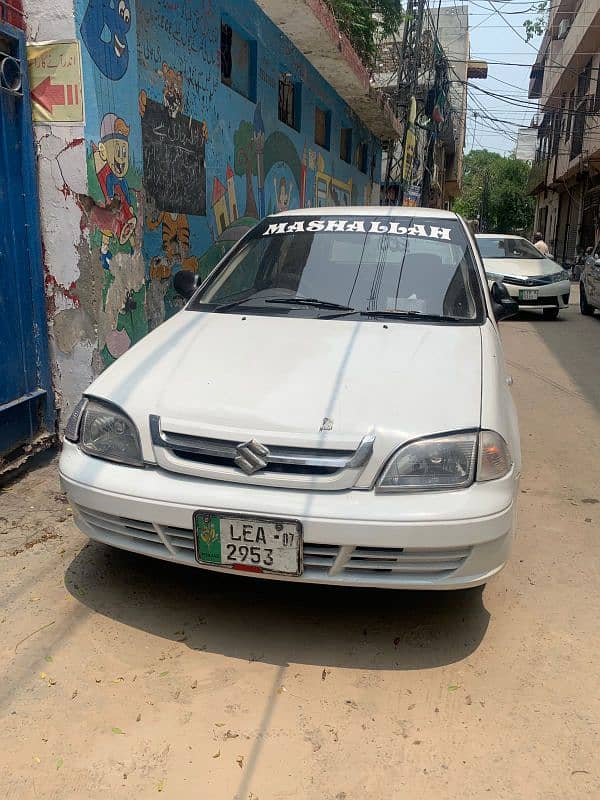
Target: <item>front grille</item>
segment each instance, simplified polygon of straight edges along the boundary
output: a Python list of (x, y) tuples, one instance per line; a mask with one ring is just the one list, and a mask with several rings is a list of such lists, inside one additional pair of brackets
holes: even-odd
[(505, 276), (502, 283), (513, 285), (527, 287), (545, 286), (557, 281), (556, 275), (550, 275), (548, 276), (541, 276), (529, 278), (520, 278), (512, 276)]
[(312, 480), (320, 481), (322, 488), (336, 489), (349, 488), (372, 454), (375, 436), (371, 434), (364, 436), (356, 449), (335, 449), (325, 446), (311, 447), (272, 445), (267, 442), (248, 441), (244, 442), (198, 436), (163, 429), (160, 418), (152, 414), (149, 421), (151, 435), (157, 462), (162, 468), (210, 479), (255, 482), (271, 481), (273, 485), (288, 485), (301, 488), (299, 481), (305, 480), (307, 486), (313, 486)]
[(304, 564), (318, 569), (324, 574), (328, 573), (354, 575), (362, 578), (387, 576), (392, 577), (397, 576), (405, 578), (442, 578), (448, 576), (462, 565), (470, 553), (470, 548), (432, 550), (416, 548), (375, 548), (362, 546), (352, 547), (343, 547), (327, 545), (320, 545), (305, 543), (304, 548)]
[[(391, 585), (411, 581), (445, 579), (462, 566), (470, 553), (469, 547), (435, 549), (413, 548), (377, 548), (365, 546), (345, 546), (318, 544), (305, 542), (303, 547), (304, 579), (315, 581), (333, 579), (342, 582), (366, 583), (370, 581), (385, 582)], [(166, 558), (196, 566), (192, 529), (161, 525), (112, 515), (74, 505), (76, 515), (84, 524), (84, 530), (97, 539), (111, 545), (153, 556)]]
[(138, 549), (151, 555), (159, 556), (163, 554), (165, 547), (155, 527), (152, 523), (116, 516), (74, 505), (75, 514), (88, 526), (104, 540), (119, 547)]
[[(339, 467), (334, 466), (328, 467), (317, 464), (308, 465), (291, 463), (287, 464), (268, 463), (265, 473), (310, 475), (329, 475), (334, 474), (339, 471)], [(232, 469), (236, 467), (234, 456), (219, 456), (200, 453), (194, 453), (173, 448), (172, 451), (174, 455), (181, 459), (201, 464), (223, 467), (227, 467)], [(306, 450), (304, 454), (308, 459), (317, 452), (321, 453), (324, 451), (318, 451)], [(352, 453), (344, 455), (348, 458)]]

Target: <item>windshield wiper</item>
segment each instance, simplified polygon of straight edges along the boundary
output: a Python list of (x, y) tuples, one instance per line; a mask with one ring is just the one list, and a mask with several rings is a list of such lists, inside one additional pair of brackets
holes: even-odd
[(374, 309), (372, 310), (362, 310), (358, 312), (361, 316), (373, 316), (397, 318), (418, 319), (425, 321), (437, 321), (460, 322), (465, 322), (470, 320), (453, 316), (430, 314), (417, 311), (390, 310), (380, 309)]
[(316, 298), (309, 298), (301, 297), (285, 298), (268, 298), (263, 301), (266, 303), (272, 303), (287, 304), (312, 306), (326, 309), (330, 309), (351, 312), (356, 310), (346, 305), (341, 304)]
[(348, 306), (315, 298), (293, 297), (289, 298), (279, 297), (269, 297), (265, 298), (253, 293), (246, 297), (217, 305), (210, 310), (214, 312), (219, 312), (234, 308), (249, 301), (254, 299), (269, 304), (303, 305), (354, 313), (355, 309)]

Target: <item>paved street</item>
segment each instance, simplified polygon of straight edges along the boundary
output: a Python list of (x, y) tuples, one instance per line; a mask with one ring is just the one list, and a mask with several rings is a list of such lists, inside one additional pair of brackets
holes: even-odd
[(600, 667), (600, 457), (600, 315), (584, 319), (574, 305), (554, 323), (532, 313), (501, 324), (520, 420), (524, 462), (518, 535), (509, 567), (481, 593), (400, 593), (301, 587), (207, 574), (88, 544), (75, 529), (56, 481), (56, 462), (47, 463), (0, 492), (0, 633), (1, 797), (8, 800), (155, 797), (213, 800), (379, 800), (395, 798), (558, 800), (600, 796)]

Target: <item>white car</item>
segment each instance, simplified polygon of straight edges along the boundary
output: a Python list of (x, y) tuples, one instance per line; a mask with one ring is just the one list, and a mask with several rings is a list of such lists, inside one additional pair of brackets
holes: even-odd
[(501, 570), (508, 558), (513, 536), (521, 459), (517, 419), (506, 376), (497, 320), (518, 310), (500, 284), (489, 290), (471, 233), (456, 214), (431, 209), (358, 207), (291, 211), (265, 219), (244, 236), (198, 289), (192, 272), (178, 272), (176, 289), (191, 298), (185, 308), (126, 353), (91, 385), (67, 425), (59, 471), (79, 528), (92, 539), (139, 553), (207, 569), (291, 581), (384, 588), (455, 589), (480, 585)]
[(476, 238), (488, 278), (491, 282), (496, 281), (504, 283), (510, 295), (517, 301), (520, 308), (537, 308), (543, 310), (543, 316), (548, 319), (556, 319), (561, 309), (568, 307), (570, 291), (570, 273), (548, 257), (541, 254), (533, 244), (523, 237), (494, 234), (478, 234)]

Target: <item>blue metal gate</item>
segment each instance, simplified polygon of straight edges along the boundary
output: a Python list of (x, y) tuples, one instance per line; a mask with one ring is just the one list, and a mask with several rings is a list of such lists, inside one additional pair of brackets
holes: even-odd
[(54, 431), (54, 409), (50, 377), (39, 225), (39, 215), (25, 46), (24, 36), (20, 30), (0, 22), (0, 472), (7, 455), (43, 435)]

